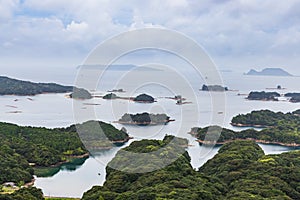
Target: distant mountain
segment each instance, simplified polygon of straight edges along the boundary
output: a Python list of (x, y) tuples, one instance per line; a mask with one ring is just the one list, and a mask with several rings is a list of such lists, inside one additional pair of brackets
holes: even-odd
[(73, 90), (73, 86), (65, 86), (54, 83), (34, 83), (29, 81), (25, 81), (14, 79), (8, 77), (2, 76), (0, 76), (0, 95), (35, 95), (45, 93), (61, 93), (72, 92)]
[(254, 75), (271, 76), (294, 76), (292, 75), (286, 71), (280, 68), (266, 68), (261, 71), (257, 71), (253, 69), (252, 69), (247, 73), (245, 74), (248, 75)]

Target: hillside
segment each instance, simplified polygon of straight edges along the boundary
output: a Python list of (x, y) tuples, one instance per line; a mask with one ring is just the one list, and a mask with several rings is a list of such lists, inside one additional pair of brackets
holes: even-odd
[[(235, 141), (222, 146), (217, 155), (206, 163), (197, 171), (193, 170), (190, 164), (190, 158), (187, 152), (183, 153), (175, 162), (161, 169), (152, 172), (139, 174), (122, 172), (108, 167), (106, 168), (107, 174), (106, 181), (103, 186), (95, 186), (83, 195), (83, 200), (95, 200), (102, 199), (107, 200), (120, 199), (130, 199), (134, 200), (145, 199), (153, 200), (158, 199), (201, 199), (205, 200), (214, 199), (272, 199), (300, 199), (300, 181), (299, 172), (300, 170), (299, 151), (295, 151), (278, 155), (265, 155), (262, 149), (255, 143), (251, 141)], [(144, 153), (151, 148), (158, 149), (165, 145), (166, 139), (162, 141), (152, 140), (144, 140), (132, 143), (129, 147), (125, 148), (128, 151)], [(124, 162), (124, 158), (118, 153), (112, 162), (120, 163)], [(171, 154), (174, 149), (170, 148), (169, 151)]]
[[(86, 146), (90, 143), (86, 143), (87, 138), (79, 138), (75, 125), (65, 128), (50, 129), (37, 127), (24, 127), (7, 123), (0, 123), (0, 184), (7, 182), (13, 182), (18, 183), (22, 182), (26, 183), (31, 181), (35, 172), (40, 172), (47, 167), (56, 167), (75, 158), (88, 157), (88, 152), (82, 142), (82, 140)], [(78, 124), (77, 127), (80, 131), (81, 134), (86, 133), (89, 137), (95, 146), (100, 148), (107, 147), (111, 148), (114, 143), (110, 141), (121, 140), (128, 137), (128, 134), (118, 130), (111, 125), (103, 122), (89, 121), (82, 124)], [(102, 144), (100, 138), (93, 138), (94, 135), (98, 136), (101, 134), (105, 134), (105, 136), (109, 142)], [(94, 129), (96, 123), (101, 126), (101, 131)], [(53, 172), (60, 169), (53, 168)], [(101, 144), (97, 146), (98, 142)]]
[(34, 83), (29, 81), (25, 81), (9, 78), (4, 76), (0, 76), (0, 95), (35, 95), (45, 93), (61, 93), (72, 92), (73, 90), (73, 86), (65, 86), (54, 83)]

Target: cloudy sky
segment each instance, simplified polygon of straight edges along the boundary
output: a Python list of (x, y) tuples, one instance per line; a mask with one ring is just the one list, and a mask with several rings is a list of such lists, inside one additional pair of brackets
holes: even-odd
[(111, 1), (107, 0), (0, 0), (0, 61), (1, 72), (8, 68), (14, 69), (18, 67), (35, 66), (41, 68), (45, 66), (68, 66), (73, 67), (79, 65), (94, 48), (101, 42), (117, 34), (130, 30), (146, 27), (163, 27), (181, 32), (192, 38), (202, 46), (220, 68), (246, 71), (250, 68), (283, 67), (293, 72), (299, 70), (300, 56), (300, 0), (294, 0), (166, 0), (162, 1), (156, 0), (143, 1), (137, 0), (130, 0), (126, 1), (116, 0)]

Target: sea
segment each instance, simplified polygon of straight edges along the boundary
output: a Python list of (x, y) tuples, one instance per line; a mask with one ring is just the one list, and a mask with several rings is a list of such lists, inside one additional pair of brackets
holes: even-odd
[[(163, 139), (166, 134), (186, 138), (189, 142), (188, 152), (191, 157), (191, 164), (194, 169), (198, 169), (218, 152), (220, 146), (208, 147), (199, 145), (195, 138), (188, 133), (193, 127), (203, 127), (211, 125), (217, 125), (234, 130), (241, 130), (245, 128), (232, 127), (230, 123), (233, 116), (250, 112), (254, 110), (268, 109), (274, 111), (291, 112), (300, 108), (300, 103), (291, 103), (284, 98), (279, 101), (248, 101), (245, 96), (251, 91), (275, 91), (281, 94), (292, 92), (300, 92), (299, 84), (300, 77), (252, 76), (245, 75), (241, 72), (228, 70), (218, 72), (216, 77), (208, 77), (196, 71), (175, 70), (155, 65), (151, 65), (139, 69), (131, 66), (123, 66), (110, 69), (100, 69), (94, 66), (83, 69), (79, 68), (71, 70), (52, 69), (50, 73), (45, 74), (40, 71), (29, 73), (16, 72), (7, 74), (13, 77), (38, 82), (55, 82), (67, 85), (74, 85), (81, 86), (85, 84), (96, 97), (89, 100), (75, 100), (68, 98), (68, 94), (42, 94), (34, 96), (0, 96), (0, 121), (12, 123), (24, 126), (46, 127), (50, 128), (65, 127), (88, 120), (95, 119), (110, 123), (118, 129), (125, 127), (132, 139), (123, 146), (116, 146), (108, 150), (93, 151), (91, 156), (81, 165), (77, 165), (73, 167), (62, 167), (56, 174), (50, 177), (35, 177), (35, 186), (42, 189), (44, 195), (58, 197), (81, 197), (84, 192), (96, 185), (104, 185), (107, 163), (112, 160), (118, 151), (134, 141), (144, 139)], [(142, 113), (140, 112), (165, 113), (171, 118), (176, 120), (165, 125), (151, 126), (128, 126), (115, 123), (125, 113)], [(116, 93), (120, 97), (134, 97), (140, 94), (145, 93), (154, 97), (156, 102), (149, 104), (137, 103), (126, 99), (106, 100), (100, 98), (113, 89), (122, 89), (126, 92)], [(225, 92), (208, 92), (200, 90), (203, 84), (211, 83), (214, 78), (222, 80), (222, 85), (228, 87), (229, 91)], [(278, 154), (289, 151), (295, 150), (295, 148), (276, 145), (259, 144), (266, 154)], [(180, 94), (185, 100), (186, 104), (179, 105), (171, 98)], [(279, 84), (284, 89), (276, 89)]]

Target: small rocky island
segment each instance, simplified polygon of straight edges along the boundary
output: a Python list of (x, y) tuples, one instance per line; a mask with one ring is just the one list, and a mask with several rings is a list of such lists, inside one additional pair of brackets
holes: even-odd
[(133, 101), (141, 103), (151, 103), (155, 102), (155, 99), (151, 96), (147, 94), (141, 94), (139, 95), (134, 98), (133, 97)]
[(115, 99), (119, 98), (116, 94), (112, 93), (108, 93), (110, 94), (107, 94), (101, 98), (109, 100), (112, 100), (110, 99)]
[(224, 87), (220, 85), (207, 85), (203, 84), (203, 87), (202, 85), (201, 91), (215, 91), (219, 92), (228, 91), (228, 88), (226, 87)]
[(74, 87), (72, 86), (65, 86), (54, 83), (35, 83), (33, 82), (14, 79), (8, 77), (2, 76), (0, 76), (0, 95), (9, 95), (30, 96), (39, 94), (48, 93), (63, 93), (72, 92)]
[(270, 101), (278, 101), (278, 97), (280, 97), (280, 94), (276, 92), (270, 92), (260, 91), (262, 92), (255, 91), (251, 91), (253, 92), (250, 92), (247, 98), (249, 100), (253, 100)]
[(146, 112), (142, 113), (134, 114), (129, 114), (127, 113), (123, 115), (119, 121), (116, 121), (116, 123), (118, 123), (130, 125), (139, 125), (143, 126), (150, 125), (156, 125), (165, 124), (165, 126), (168, 122), (175, 121), (174, 119), (170, 119), (170, 117), (165, 114), (150, 114)]
[(244, 75), (248, 75), (265, 76), (294, 76), (292, 75), (286, 71), (280, 68), (266, 68), (261, 71), (257, 71), (253, 69), (252, 69), (247, 73)]
[(91, 99), (92, 97), (91, 93), (88, 91), (82, 88), (74, 88), (74, 90), (70, 95), (69, 94), (70, 98), (79, 99), (83, 99), (81, 100), (87, 99)]

